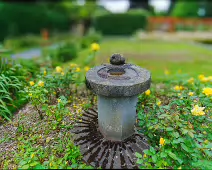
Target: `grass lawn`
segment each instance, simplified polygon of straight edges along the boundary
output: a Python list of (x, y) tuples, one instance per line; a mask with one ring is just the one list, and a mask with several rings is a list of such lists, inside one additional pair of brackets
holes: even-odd
[[(164, 70), (168, 69), (170, 73), (169, 78), (174, 78), (177, 73), (189, 74), (189, 76), (196, 76), (199, 74), (203, 74), (207, 76), (212, 74), (212, 50), (203, 47), (198, 45), (186, 42), (171, 42), (156, 40), (158, 41), (148, 40), (140, 40), (129, 38), (105, 38), (100, 45), (101, 48), (97, 55), (96, 60), (96, 64), (107, 63), (110, 56), (114, 53), (121, 53), (126, 58), (127, 62), (136, 64), (140, 66), (150, 70), (152, 74), (153, 80), (164, 79)], [(77, 59), (73, 61), (79, 64), (88, 56), (89, 50), (82, 51)]]

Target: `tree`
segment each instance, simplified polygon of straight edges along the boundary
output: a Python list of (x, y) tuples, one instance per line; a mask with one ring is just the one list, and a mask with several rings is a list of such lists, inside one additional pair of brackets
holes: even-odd
[(174, 8), (172, 12), (172, 16), (179, 17), (198, 17), (198, 11), (200, 6), (199, 6), (200, 4), (198, 0), (195, 1), (195, 0), (190, 1), (186, 0), (188, 1), (182, 0), (178, 0), (176, 3)]

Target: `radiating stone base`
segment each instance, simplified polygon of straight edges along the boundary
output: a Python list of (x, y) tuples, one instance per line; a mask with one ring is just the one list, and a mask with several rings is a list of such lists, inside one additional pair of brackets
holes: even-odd
[(98, 128), (98, 118), (96, 109), (91, 109), (83, 113), (82, 122), (78, 122), (75, 126), (71, 132), (75, 134), (74, 136), (75, 140), (74, 141), (77, 146), (80, 146), (80, 149), (83, 156), (83, 160), (88, 164), (93, 166), (97, 168), (100, 167), (108, 169), (130, 169), (134, 168), (136, 169), (139, 167), (136, 163), (137, 159), (135, 156), (135, 152), (143, 153), (143, 149), (144, 150), (149, 148), (146, 138), (140, 134), (135, 134), (121, 142), (117, 142), (106, 140), (100, 132)]

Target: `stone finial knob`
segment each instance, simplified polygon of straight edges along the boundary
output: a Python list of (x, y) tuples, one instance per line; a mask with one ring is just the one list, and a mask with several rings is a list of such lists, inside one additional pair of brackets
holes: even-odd
[(121, 65), (125, 64), (125, 58), (120, 55), (122, 54), (113, 54), (110, 59), (110, 64), (115, 65)]

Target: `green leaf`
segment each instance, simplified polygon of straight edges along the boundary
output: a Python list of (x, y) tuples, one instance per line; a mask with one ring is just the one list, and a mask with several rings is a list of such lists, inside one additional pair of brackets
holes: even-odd
[(22, 167), (20, 168), (24, 169), (28, 169), (29, 168), (29, 164), (27, 164)]
[(209, 144), (204, 147), (211, 149), (209, 148), (212, 148), (212, 143), (209, 143)]
[(154, 148), (152, 147), (150, 147), (150, 152), (154, 154), (156, 153)]
[(142, 158), (142, 154), (141, 154), (137, 152), (135, 154), (137, 158)]
[(158, 156), (154, 155), (152, 157), (153, 162), (156, 163), (157, 161), (157, 157)]
[(178, 159), (176, 155), (170, 151), (169, 150), (168, 154), (172, 159), (177, 160)]
[(143, 160), (142, 159), (138, 159), (136, 163), (139, 164), (143, 164)]
[(181, 164), (184, 162), (176, 156), (173, 152), (169, 151), (168, 154), (172, 159), (176, 160)]
[(163, 152), (161, 152), (160, 156), (163, 157), (167, 157), (167, 153)]
[(184, 134), (188, 133), (188, 130), (186, 129), (182, 129), (182, 134)]
[(179, 133), (177, 132), (173, 132), (173, 136), (176, 138), (180, 137), (179, 136)]
[(181, 143), (181, 147), (187, 152), (189, 152), (189, 150), (185, 144)]
[(173, 128), (171, 127), (166, 128), (167, 131), (173, 131)]
[(188, 135), (192, 138), (194, 138), (194, 134), (190, 131), (188, 131)]
[(32, 167), (39, 164), (39, 162), (33, 162), (29, 164), (31, 165), (29, 166), (33, 166)]
[(26, 164), (28, 162), (23, 160), (19, 162), (19, 165), (22, 166)]

